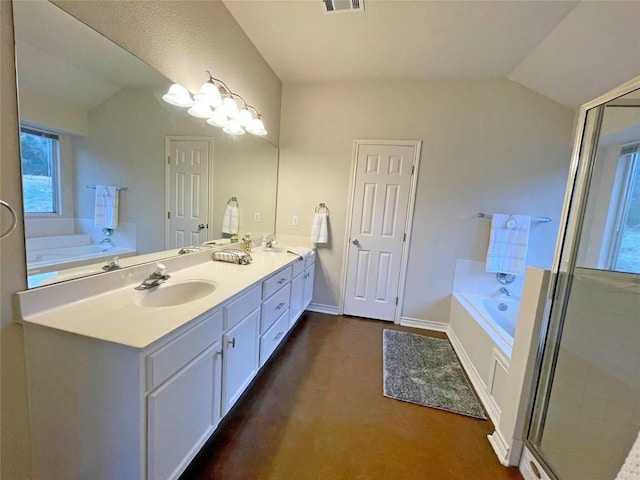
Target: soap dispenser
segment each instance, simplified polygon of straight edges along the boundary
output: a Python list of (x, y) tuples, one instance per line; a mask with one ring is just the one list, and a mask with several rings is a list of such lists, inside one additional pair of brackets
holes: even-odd
[(250, 233), (247, 232), (245, 236), (243, 238), (243, 251), (247, 253), (251, 253), (252, 242), (251, 240)]

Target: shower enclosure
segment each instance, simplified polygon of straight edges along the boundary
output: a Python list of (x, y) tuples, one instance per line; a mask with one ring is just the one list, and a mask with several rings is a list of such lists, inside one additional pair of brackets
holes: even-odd
[(571, 183), (568, 189), (551, 285), (549, 322), (544, 328), (538, 361), (538, 374), (527, 437), (526, 446), (545, 468), (548, 477), (563, 480), (601, 480), (614, 479), (636, 439), (640, 424), (640, 77), (582, 108), (572, 167)]

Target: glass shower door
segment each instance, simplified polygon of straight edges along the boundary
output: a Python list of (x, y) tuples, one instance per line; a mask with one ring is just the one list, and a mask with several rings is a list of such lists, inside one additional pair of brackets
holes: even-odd
[(587, 114), (578, 170), (559, 260), (559, 271), (555, 287), (528, 436), (528, 445), (559, 480), (613, 480), (637, 437), (640, 426), (640, 95), (635, 91), (589, 110)]

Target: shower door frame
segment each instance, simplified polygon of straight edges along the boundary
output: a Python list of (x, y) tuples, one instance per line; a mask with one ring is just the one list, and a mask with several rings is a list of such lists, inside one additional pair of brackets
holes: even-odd
[[(554, 377), (558, 350), (561, 341), (564, 316), (570, 296), (570, 288), (566, 288), (563, 284), (569, 277), (562, 273), (573, 272), (577, 258), (576, 244), (580, 239), (586, 207), (586, 203), (602, 121), (605, 103), (640, 88), (640, 75), (612, 90), (581, 106), (577, 120), (570, 166), (552, 267), (551, 276), (546, 297), (545, 313), (542, 323), (534, 368), (531, 391), (523, 434), (525, 447), (544, 469), (547, 476), (554, 480), (559, 480), (547, 465), (543, 457), (528, 437), (534, 422), (534, 407), (540, 395), (544, 396), (544, 407), (541, 416), (545, 416), (551, 389), (550, 379)], [(555, 350), (551, 359), (551, 365), (546, 373), (546, 378), (542, 377), (542, 371), (545, 347), (551, 335), (556, 341)], [(588, 114), (591, 110), (595, 111), (595, 127), (592, 131), (587, 129)], [(546, 383), (539, 390), (541, 379)], [(550, 323), (559, 316), (559, 320), (554, 324)], [(584, 138), (587, 133), (590, 138)]]

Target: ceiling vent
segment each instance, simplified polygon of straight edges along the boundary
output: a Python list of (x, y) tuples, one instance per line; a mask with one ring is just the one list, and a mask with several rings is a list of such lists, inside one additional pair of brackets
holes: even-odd
[(351, 12), (364, 11), (364, 0), (322, 0), (324, 14), (342, 13)]

